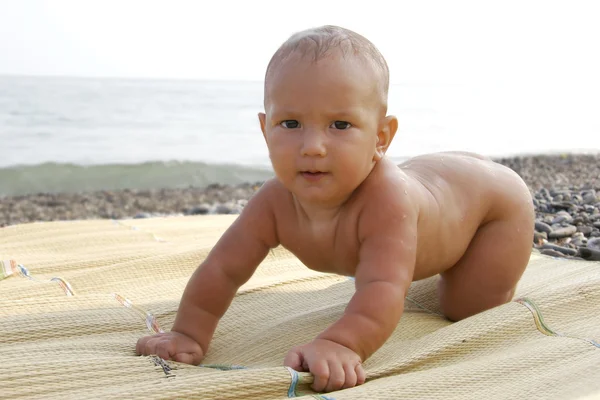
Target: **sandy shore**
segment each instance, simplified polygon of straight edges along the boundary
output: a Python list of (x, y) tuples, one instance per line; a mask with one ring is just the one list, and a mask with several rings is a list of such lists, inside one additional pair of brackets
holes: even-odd
[[(600, 260), (600, 154), (592, 155), (543, 155), (503, 158), (495, 160), (516, 171), (525, 181), (533, 194), (537, 218), (534, 245), (547, 254)], [(68, 194), (37, 194), (0, 198), (0, 226), (39, 221), (106, 218), (110, 219), (137, 218), (178, 214), (186, 215), (239, 213), (249, 198), (260, 186), (260, 182), (232, 186), (215, 184), (204, 188), (102, 191)]]

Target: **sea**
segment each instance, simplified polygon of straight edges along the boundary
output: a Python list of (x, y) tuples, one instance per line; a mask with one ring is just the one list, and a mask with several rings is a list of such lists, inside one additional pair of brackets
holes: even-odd
[[(0, 196), (99, 190), (201, 187), (214, 183), (232, 184), (261, 181), (273, 176), (265, 143), (259, 127), (257, 114), (263, 110), (263, 82), (219, 81), (18, 76), (0, 76)], [(397, 163), (424, 153), (448, 150), (473, 151), (494, 157), (548, 153), (600, 153), (600, 100), (596, 94), (591, 102), (576, 101), (587, 89), (578, 87), (543, 85), (527, 87), (496, 82), (476, 83), (397, 83), (390, 86), (388, 112), (398, 117), (399, 129), (387, 155)]]

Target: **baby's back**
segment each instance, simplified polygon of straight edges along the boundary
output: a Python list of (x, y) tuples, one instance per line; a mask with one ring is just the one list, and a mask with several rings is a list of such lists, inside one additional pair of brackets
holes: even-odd
[(463, 255), (479, 227), (489, 221), (508, 218), (516, 207), (531, 206), (531, 200), (529, 190), (518, 175), (513, 171), (485, 157), (473, 153), (457, 152), (446, 152), (415, 157), (400, 165), (401, 170), (414, 179), (415, 184), (420, 188), (421, 205), (418, 230), (418, 250), (415, 280), (434, 275), (452, 267)]

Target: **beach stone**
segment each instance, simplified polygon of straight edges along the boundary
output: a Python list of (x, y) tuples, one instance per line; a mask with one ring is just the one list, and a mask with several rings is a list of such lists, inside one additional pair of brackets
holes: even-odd
[(214, 212), (214, 213), (219, 214), (231, 214), (232, 212), (232, 210), (230, 206), (226, 204), (218, 204), (215, 209)]
[(588, 235), (593, 231), (593, 228), (589, 226), (583, 225), (579, 226), (577, 226), (577, 231), (582, 234), (587, 236)]
[(558, 251), (550, 249), (543, 249), (539, 252), (542, 254), (554, 257), (565, 257), (565, 254), (562, 253)]
[(548, 239), (547, 234), (546, 232), (542, 232), (534, 231), (534, 242), (537, 243), (541, 242), (542, 239)]
[(551, 243), (547, 243), (542, 246), (542, 249), (549, 249), (557, 251), (565, 255), (575, 256), (577, 254), (577, 250), (556, 245)]
[(600, 261), (600, 250), (593, 249), (588, 247), (582, 247), (578, 249), (578, 256), (586, 260), (591, 261)]
[(587, 242), (587, 239), (584, 237), (578, 237), (571, 241), (571, 244), (575, 246), (578, 248), (585, 246), (586, 246)]
[(594, 191), (596, 190), (592, 190), (592, 191), (584, 193), (582, 197), (582, 203), (586, 205), (593, 204), (591, 203), (595, 203), (598, 201), (596, 192)]
[(583, 217), (579, 216), (576, 216), (571, 223), (574, 225), (578, 226), (583, 224), (584, 222)]
[(574, 207), (575, 205), (571, 202), (567, 201), (557, 202), (553, 201), (550, 205), (556, 209), (568, 210)]
[(576, 227), (572, 225), (568, 225), (568, 226), (558, 228), (549, 233), (549, 238), (561, 238), (568, 237), (577, 232), (577, 228)]
[(572, 201), (576, 204), (581, 204), (583, 200), (582, 196), (578, 194), (575, 194), (571, 196), (571, 201)]
[(587, 243), (587, 248), (596, 250), (600, 251), (600, 237), (596, 237), (596, 238), (589, 239)]
[(210, 210), (210, 206), (206, 204), (202, 204), (202, 205), (188, 209), (185, 209), (183, 212), (184, 215), (204, 215), (208, 214)]
[(573, 221), (573, 217), (568, 213), (564, 211), (559, 211), (554, 218), (551, 223), (551, 224), (555, 224), (565, 222), (569, 223)]
[(535, 221), (535, 231), (539, 232), (543, 232), (547, 234), (551, 233), (552, 231), (552, 227), (549, 225), (543, 222), (539, 221)]

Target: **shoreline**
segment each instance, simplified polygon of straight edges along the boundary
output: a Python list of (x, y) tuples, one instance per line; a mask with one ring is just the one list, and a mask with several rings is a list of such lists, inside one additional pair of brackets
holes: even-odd
[[(494, 158), (495, 161), (512, 169), (520, 175), (531, 191), (536, 212), (536, 232), (532, 244), (548, 255), (600, 260), (600, 154), (581, 153), (577, 154), (544, 154)], [(175, 189), (162, 188), (141, 190), (123, 189), (68, 193), (42, 193), (0, 197), (0, 227), (18, 224), (41, 221), (93, 219), (117, 219), (140, 218), (175, 215), (238, 214), (252, 195), (263, 182), (249, 182), (234, 185), (224, 184), (211, 184), (205, 187), (191, 187)]]

